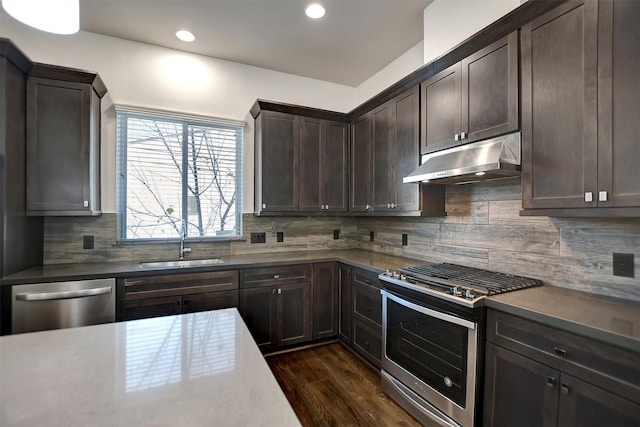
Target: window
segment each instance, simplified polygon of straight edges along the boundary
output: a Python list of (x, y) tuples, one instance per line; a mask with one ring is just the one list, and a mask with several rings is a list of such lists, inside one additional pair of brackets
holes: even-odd
[(244, 123), (195, 118), (173, 113), (153, 112), (116, 107), (117, 135), (117, 183), (116, 192), (120, 240), (178, 239), (185, 223), (188, 238), (227, 238), (241, 236), (242, 192), (242, 136)]

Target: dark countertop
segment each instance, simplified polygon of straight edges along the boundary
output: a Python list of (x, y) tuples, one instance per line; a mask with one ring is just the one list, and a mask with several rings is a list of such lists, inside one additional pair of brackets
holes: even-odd
[(640, 352), (640, 303), (636, 302), (610, 298), (604, 296), (553, 286), (542, 286), (498, 295), (490, 297), (485, 301), (485, 306), (534, 321), (542, 323), (626, 349)]
[[(493, 296), (484, 301), (487, 307), (495, 309), (605, 342), (609, 344), (640, 352), (640, 303), (609, 298), (604, 296), (547, 285)], [(281, 265), (305, 263), (331, 262), (336, 261), (377, 273), (388, 269), (423, 264), (427, 261), (399, 257), (360, 250), (340, 250), (279, 253), (268, 253), (221, 256), (222, 262), (211, 266), (184, 268), (141, 268), (138, 262), (65, 264), (49, 265), (34, 267), (1, 279), (0, 285), (8, 285), (112, 277), (116, 278), (163, 274), (188, 273)]]
[(223, 256), (219, 257), (223, 262), (213, 265), (185, 268), (141, 268), (138, 262), (90, 263), (46, 265), (31, 268), (0, 279), (0, 285), (10, 285), (113, 277), (117, 278), (150, 275), (184, 273), (229, 270), (253, 267), (266, 267), (274, 264), (285, 265), (290, 264), (328, 262), (338, 261), (353, 266), (369, 270), (376, 273), (405, 266), (424, 264), (425, 261), (400, 257), (360, 250), (342, 250), (338, 251), (319, 251), (276, 253), (267, 253)]

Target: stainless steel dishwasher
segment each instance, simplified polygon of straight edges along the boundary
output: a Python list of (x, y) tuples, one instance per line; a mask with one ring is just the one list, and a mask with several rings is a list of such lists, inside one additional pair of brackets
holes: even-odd
[(12, 334), (90, 325), (115, 322), (115, 278), (75, 281), (17, 285), (12, 287)]

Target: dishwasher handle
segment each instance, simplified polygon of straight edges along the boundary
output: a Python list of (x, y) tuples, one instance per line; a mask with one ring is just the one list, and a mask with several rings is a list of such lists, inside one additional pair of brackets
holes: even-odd
[(68, 299), (102, 295), (112, 293), (112, 286), (107, 286), (105, 287), (77, 290), (52, 292), (34, 293), (27, 292), (23, 293), (19, 293), (15, 295), (16, 300), (25, 301), (61, 300)]

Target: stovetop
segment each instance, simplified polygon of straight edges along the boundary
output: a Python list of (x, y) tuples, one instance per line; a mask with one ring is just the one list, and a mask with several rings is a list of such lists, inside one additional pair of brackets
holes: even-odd
[(420, 292), (458, 303), (465, 306), (474, 307), (481, 305), (483, 300), (488, 296), (536, 286), (542, 286), (542, 281), (535, 279), (447, 263), (437, 263), (403, 268), (393, 271), (388, 271), (378, 276), (381, 280), (393, 283)]

